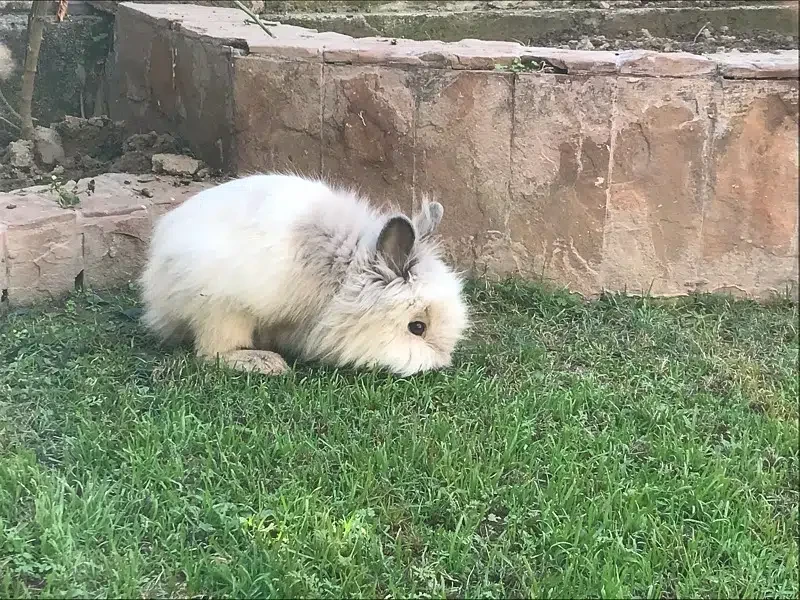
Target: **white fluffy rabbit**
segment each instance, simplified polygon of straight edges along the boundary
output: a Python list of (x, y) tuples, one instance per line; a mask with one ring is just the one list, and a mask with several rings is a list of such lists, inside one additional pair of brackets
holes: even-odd
[(281, 354), (340, 366), (381, 367), (402, 375), (449, 366), (453, 349), (469, 323), (460, 277), (440, 259), (432, 236), (444, 212), (441, 204), (424, 200), (420, 212), (410, 219), (400, 214), (383, 214), (352, 192), (333, 188), (321, 181), (290, 175), (272, 174), (245, 177), (202, 191), (164, 216), (155, 227), (146, 267), (140, 280), (145, 307), (144, 324), (164, 340), (191, 335), (198, 356), (221, 360), (234, 367), (278, 374), (287, 368)]

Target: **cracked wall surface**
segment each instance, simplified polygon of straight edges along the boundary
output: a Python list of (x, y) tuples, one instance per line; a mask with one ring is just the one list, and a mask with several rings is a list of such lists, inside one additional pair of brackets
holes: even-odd
[[(695, 55), (680, 53), (579, 51), (525, 47), (517, 43), (468, 40), (453, 43), (351, 37), (284, 25), (271, 26), (275, 38), (244, 22), (239, 11), (206, 6), (121, 4), (118, 11), (110, 82), (112, 115), (137, 131), (161, 130), (180, 135), (210, 164), (236, 174), (278, 170), (324, 177), (359, 189), (379, 204), (391, 202), (409, 211), (422, 195), (432, 195), (444, 204), (443, 245), (451, 259), (470, 274), (497, 278), (513, 275), (546, 280), (589, 296), (607, 290), (674, 296), (695, 291), (722, 291), (758, 297), (787, 292), (797, 297), (798, 259), (798, 62), (797, 53)], [(136, 272), (138, 257), (120, 268), (114, 256), (141, 256), (144, 233), (153, 219), (151, 208), (120, 213), (76, 216), (46, 225), (26, 243), (39, 248), (26, 259), (42, 271), (20, 267), (23, 229), (0, 218), (4, 287), (18, 295), (20, 276), (64, 289), (82, 268), (88, 281), (121, 281)], [(79, 230), (82, 242), (81, 260), (68, 258)], [(63, 265), (65, 275), (54, 275), (55, 263)]]

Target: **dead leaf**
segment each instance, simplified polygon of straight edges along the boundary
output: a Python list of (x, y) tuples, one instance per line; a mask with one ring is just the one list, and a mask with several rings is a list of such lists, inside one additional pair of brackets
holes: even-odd
[(57, 19), (59, 22), (63, 21), (67, 13), (68, 4), (68, 0), (58, 0), (58, 6), (56, 14)]

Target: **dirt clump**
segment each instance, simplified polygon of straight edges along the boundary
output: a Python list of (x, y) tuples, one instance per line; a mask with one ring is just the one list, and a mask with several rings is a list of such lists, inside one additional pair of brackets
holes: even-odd
[(584, 50), (607, 50), (620, 51), (638, 49), (666, 52), (688, 52), (696, 54), (706, 54), (720, 52), (760, 52), (776, 50), (789, 50), (797, 48), (797, 38), (777, 32), (765, 31), (752, 32), (748, 36), (732, 33), (726, 25), (716, 29), (709, 24), (692, 33), (687, 33), (685, 37), (666, 37), (653, 35), (645, 28), (638, 31), (629, 31), (613, 36), (592, 34), (572, 37), (561, 34), (539, 37), (533, 40), (528, 40), (529, 45), (558, 47), (563, 49)]
[(201, 163), (192, 157), (185, 144), (170, 134), (153, 132), (126, 135), (124, 122), (112, 120), (106, 117), (83, 118), (68, 116), (49, 127), (37, 127), (34, 140), (16, 140), (0, 151), (0, 192), (56, 181), (75, 181), (107, 172), (122, 172), (136, 174), (150, 173), (161, 159), (154, 161), (154, 156), (169, 156), (173, 162), (191, 164), (193, 168), (178, 174), (190, 180), (198, 180), (209, 176), (209, 170)]

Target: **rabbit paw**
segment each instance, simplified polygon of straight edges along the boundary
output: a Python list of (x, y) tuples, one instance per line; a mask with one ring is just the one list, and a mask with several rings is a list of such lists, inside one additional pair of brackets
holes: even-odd
[(220, 361), (237, 370), (251, 372), (256, 372), (268, 375), (280, 375), (289, 370), (288, 364), (280, 355), (274, 352), (262, 350), (235, 350), (220, 355)]

